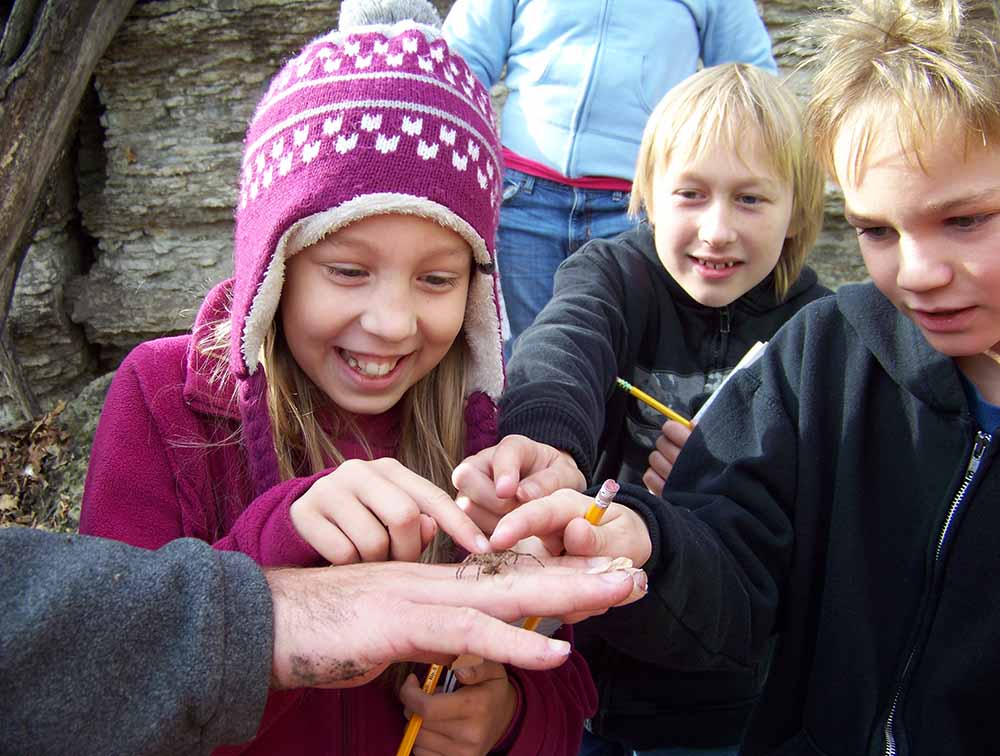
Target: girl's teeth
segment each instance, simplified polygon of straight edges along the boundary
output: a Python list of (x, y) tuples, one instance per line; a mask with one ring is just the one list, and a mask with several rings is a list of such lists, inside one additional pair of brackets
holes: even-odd
[(702, 260), (701, 263), (705, 266), (715, 270), (720, 270), (730, 268), (734, 266), (735, 262), (718, 263), (714, 263), (707, 261)]
[(373, 377), (380, 377), (389, 373), (395, 366), (398, 360), (391, 363), (364, 363), (359, 361), (353, 356), (345, 352), (344, 355), (346, 361), (352, 368), (366, 375)]

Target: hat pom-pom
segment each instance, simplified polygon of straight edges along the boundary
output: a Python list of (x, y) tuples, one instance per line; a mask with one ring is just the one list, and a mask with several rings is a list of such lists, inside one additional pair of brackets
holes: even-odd
[(361, 27), (377, 25), (389, 25), (402, 21), (410, 21), (440, 29), (442, 22), (441, 18), (435, 7), (427, 0), (344, 0), (341, 5), (338, 28), (340, 32), (345, 33), (356, 30)]

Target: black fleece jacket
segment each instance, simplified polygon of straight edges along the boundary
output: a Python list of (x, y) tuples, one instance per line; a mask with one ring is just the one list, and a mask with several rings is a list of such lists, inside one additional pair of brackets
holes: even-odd
[(722, 665), (737, 669), (753, 668), (774, 633), (778, 634), (770, 675), (743, 744), (743, 754), (822, 754), (829, 756), (890, 753), (911, 756), (996, 753), (995, 705), (1000, 698), (1000, 469), (995, 463), (997, 443), (975, 424), (954, 361), (932, 350), (916, 327), (870, 285), (854, 285), (803, 310), (772, 341), (761, 360), (731, 380), (693, 434), (666, 484), (668, 507), (640, 487), (628, 487), (620, 499), (644, 514), (654, 542), (648, 597), (592, 621), (602, 634), (641, 650), (647, 662), (678, 666)]
[[(805, 269), (782, 302), (776, 299), (771, 276), (727, 307), (711, 308), (694, 301), (666, 271), (657, 256), (650, 227), (645, 224), (612, 240), (595, 240), (569, 258), (556, 273), (554, 296), (532, 326), (519, 337), (508, 370), (508, 386), (501, 400), (500, 435), (521, 434), (570, 452), (593, 484), (610, 477), (639, 484), (665, 417), (614, 387), (619, 375), (690, 418), (755, 341), (767, 341), (799, 308), (830, 292), (817, 283), (815, 272)], [(576, 626), (575, 641), (590, 665), (599, 693), (599, 711), (590, 724), (592, 731), (633, 748), (723, 746), (738, 742), (764, 678), (764, 661), (748, 669), (681, 669), (666, 664), (657, 669), (641, 659), (649, 654), (633, 644), (598, 636), (587, 621)]]
[(814, 271), (805, 268), (782, 302), (777, 300), (771, 275), (727, 307), (713, 308), (694, 301), (666, 271), (656, 254), (651, 227), (644, 223), (612, 240), (595, 239), (565, 261), (556, 272), (553, 298), (518, 340), (507, 370), (509, 380), (501, 401), (500, 434), (522, 433), (570, 452), (594, 484), (613, 476), (621, 482), (639, 483), (665, 417), (614, 386), (618, 375), (687, 417), (692, 417), (725, 376), (756, 341), (767, 341), (799, 308), (831, 292), (818, 284)]

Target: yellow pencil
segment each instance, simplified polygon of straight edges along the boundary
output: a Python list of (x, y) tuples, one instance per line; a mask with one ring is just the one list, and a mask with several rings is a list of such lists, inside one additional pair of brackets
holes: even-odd
[[(410, 756), (416, 738), (422, 725), (422, 717), (414, 712), (409, 720), (399, 747), (397, 751), (397, 756)], [(443, 669), (442, 665), (433, 664), (428, 672), (421, 690), (429, 694), (434, 692)]]
[[(619, 488), (618, 484), (614, 479), (609, 479), (604, 482), (594, 501), (589, 507), (584, 516), (587, 521), (594, 525), (598, 525), (605, 512), (612, 501)], [(523, 629), (532, 630), (536, 629), (542, 618), (536, 616), (527, 618), (522, 625)]]
[(624, 390), (636, 398), (672, 420), (676, 421), (689, 429), (693, 428), (692, 422), (644, 392), (623, 379), (619, 377), (615, 379), (618, 387)]

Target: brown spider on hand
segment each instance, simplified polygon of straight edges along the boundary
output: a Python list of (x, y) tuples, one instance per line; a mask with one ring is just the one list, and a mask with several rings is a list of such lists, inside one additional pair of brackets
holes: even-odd
[(490, 575), (499, 574), (509, 567), (515, 565), (520, 557), (529, 557), (544, 568), (543, 563), (532, 554), (525, 552), (519, 552), (512, 550), (503, 550), (503, 551), (480, 554), (469, 554), (459, 566), (456, 572), (456, 579), (461, 579), (466, 569), (473, 565), (476, 565), (476, 581), (483, 574)]

